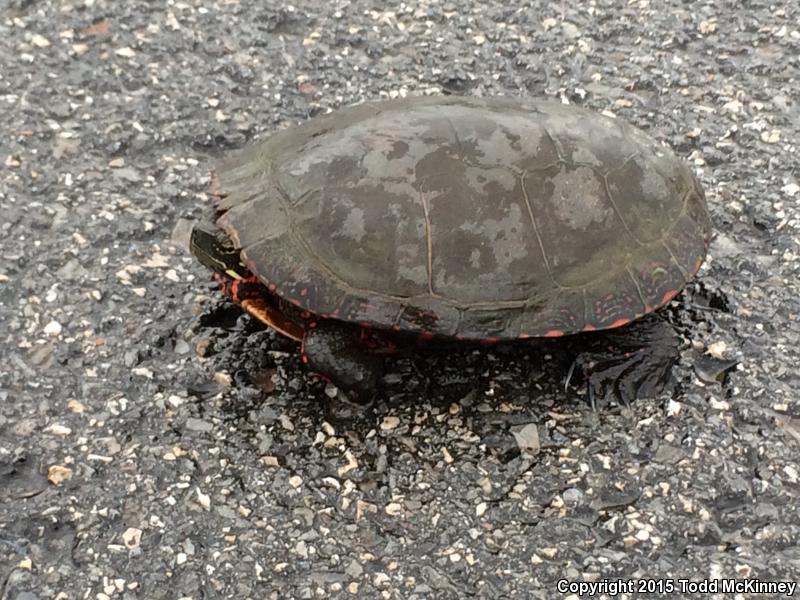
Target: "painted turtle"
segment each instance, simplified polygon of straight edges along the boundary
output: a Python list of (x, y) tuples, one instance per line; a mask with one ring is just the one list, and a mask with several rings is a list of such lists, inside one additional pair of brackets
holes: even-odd
[(191, 252), (215, 273), (226, 292), (248, 312), (281, 333), (302, 342), (303, 361), (351, 397), (368, 398), (379, 380), (381, 354), (407, 339), (495, 341), (547, 337), (620, 327), (668, 303), (700, 268), (709, 244), (710, 226), (704, 194), (688, 166), (635, 127), (588, 110), (544, 100), (500, 98), (416, 97), (347, 107), (277, 133), (241, 153), (215, 174), (216, 222), (193, 228)]

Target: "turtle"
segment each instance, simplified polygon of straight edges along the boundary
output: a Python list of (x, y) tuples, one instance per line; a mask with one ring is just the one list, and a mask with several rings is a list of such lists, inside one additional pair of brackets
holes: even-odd
[(615, 117), (549, 99), (494, 97), (420, 96), (367, 102), (342, 108), (280, 131), (242, 150), (213, 173), (214, 219), (194, 226), (189, 247), (198, 260), (213, 271), (224, 292), (255, 318), (301, 344), (301, 361), (356, 402), (368, 402), (376, 393), (385, 353), (446, 342), (491, 344), (538, 338), (553, 338), (622, 327), (666, 305), (695, 277), (707, 254), (712, 229), (703, 190), (688, 164), (637, 128)]

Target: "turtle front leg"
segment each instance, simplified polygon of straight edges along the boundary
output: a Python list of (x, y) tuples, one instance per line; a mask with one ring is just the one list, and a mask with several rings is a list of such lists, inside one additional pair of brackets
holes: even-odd
[(350, 400), (359, 404), (369, 404), (372, 400), (383, 371), (383, 358), (368, 349), (363, 343), (359, 326), (331, 320), (324, 320), (316, 323), (314, 327), (307, 329), (302, 343), (302, 359), (309, 369), (327, 379), (343, 392)]

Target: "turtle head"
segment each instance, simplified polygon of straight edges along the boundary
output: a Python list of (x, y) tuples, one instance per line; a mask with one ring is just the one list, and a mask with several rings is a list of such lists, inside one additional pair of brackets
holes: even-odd
[(249, 276), (246, 267), (242, 264), (239, 250), (235, 247), (229, 236), (221, 229), (209, 223), (196, 223), (192, 229), (189, 246), (191, 252), (201, 264), (225, 277), (236, 280)]

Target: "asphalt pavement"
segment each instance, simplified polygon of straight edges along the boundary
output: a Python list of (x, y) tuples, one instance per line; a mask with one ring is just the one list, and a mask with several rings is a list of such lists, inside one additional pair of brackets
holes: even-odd
[[(355, 598), (577, 598), (564, 582), (633, 584), (590, 597), (751, 597), (757, 582), (797, 582), (800, 574), (800, 399), (800, 300), (800, 160), (800, 7), (797, 2), (547, 2), (213, 1), (0, 0), (0, 600)], [(295, 344), (265, 330), (219, 296), (206, 270), (185, 251), (190, 223), (209, 214), (211, 171), (222, 157), (250, 142), (339, 106), (372, 99), (431, 93), (549, 97), (613, 114), (642, 128), (690, 163), (705, 188), (715, 232), (709, 256), (696, 281), (667, 308), (683, 340), (674, 389), (655, 398), (590, 410), (581, 385), (565, 387), (560, 346), (523, 345), (392, 358), (378, 402), (363, 412), (338, 405), (332, 389), (303, 370)], [(708, 579), (749, 584), (717, 593), (689, 587)]]

